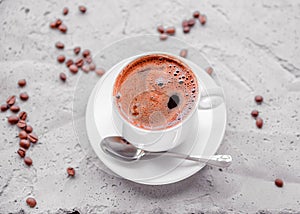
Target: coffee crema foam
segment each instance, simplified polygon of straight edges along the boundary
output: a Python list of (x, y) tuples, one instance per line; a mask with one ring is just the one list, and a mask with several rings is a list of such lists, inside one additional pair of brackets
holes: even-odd
[(198, 82), (192, 70), (184, 63), (175, 57), (164, 54), (153, 54), (144, 56), (137, 59), (128, 64), (120, 73), (115, 81), (113, 95), (119, 112), (127, 121), (140, 128), (154, 130), (169, 128), (176, 125), (186, 118), (193, 109), (195, 105), (198, 94)]

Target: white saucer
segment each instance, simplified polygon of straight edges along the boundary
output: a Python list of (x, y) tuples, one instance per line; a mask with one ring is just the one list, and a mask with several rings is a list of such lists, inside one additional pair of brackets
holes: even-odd
[[(118, 72), (121, 67), (134, 59), (134, 56), (119, 63), (109, 70), (99, 81), (94, 88), (89, 98), (86, 111), (86, 125), (88, 137), (92, 147), (99, 158), (108, 168), (118, 175), (124, 178), (141, 184), (156, 185), (168, 184), (180, 181), (194, 174), (206, 165), (188, 161), (169, 157), (164, 155), (155, 159), (138, 161), (131, 163), (127, 163), (117, 160), (103, 152), (100, 147), (100, 143), (103, 137), (120, 135), (115, 128), (112, 118), (112, 94), (113, 84)], [(197, 136), (193, 136), (184, 143), (172, 150), (179, 153), (195, 155), (214, 155), (222, 141), (224, 135), (226, 123), (226, 108), (224, 103), (218, 107), (212, 110), (199, 110), (199, 128)], [(201, 81), (200, 84), (205, 88), (217, 86), (213, 79), (205, 72), (201, 70), (196, 74)], [(194, 64), (187, 60), (184, 60), (193, 70)]]

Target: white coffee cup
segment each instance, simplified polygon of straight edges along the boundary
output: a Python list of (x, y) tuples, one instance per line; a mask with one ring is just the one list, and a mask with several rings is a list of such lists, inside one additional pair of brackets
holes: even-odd
[[(132, 59), (130, 62), (139, 58), (148, 55), (152, 55), (162, 54), (177, 58), (190, 67), (195, 75), (198, 82), (199, 87), (199, 91), (198, 96), (195, 103), (195, 108), (192, 109), (188, 116), (179, 123), (171, 127), (163, 129), (157, 130), (152, 130), (144, 129), (134, 125), (127, 120), (121, 115), (115, 102), (115, 100), (113, 97), (113, 103), (112, 107), (113, 111), (113, 119), (115, 126), (120, 134), (129, 142), (138, 148), (144, 149), (144, 150), (156, 152), (157, 151), (166, 151), (171, 149), (177, 146), (185, 141), (188, 141), (190, 137), (197, 134), (198, 126), (198, 111), (200, 111), (215, 108), (224, 102), (223, 92), (222, 88), (218, 87), (214, 88), (202, 88), (199, 83), (199, 79), (195, 71), (200, 72), (206, 72), (195, 64), (185, 59), (168, 53), (156, 52), (152, 52), (150, 53), (146, 53), (132, 57)], [(128, 65), (124, 63), (124, 66), (119, 67), (119, 73)]]

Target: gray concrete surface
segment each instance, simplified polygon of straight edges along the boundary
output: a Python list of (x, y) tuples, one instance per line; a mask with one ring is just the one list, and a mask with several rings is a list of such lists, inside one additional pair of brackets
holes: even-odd
[[(29, 112), (29, 122), (40, 137), (40, 142), (28, 151), (34, 162), (32, 167), (26, 168), (16, 153), (18, 147), (17, 128), (9, 126), (6, 121), (7, 113), (0, 113), (0, 213), (67, 213), (75, 210), (82, 213), (300, 213), (300, 123), (299, 119), (300, 99), (300, 52), (299, 48), (300, 2), (296, 0), (227, 1), (198, 1), (194, 0), (184, 1), (120, 1), (112, 0), (84, 2), (88, 9), (87, 15), (78, 15), (77, 6), (83, 2), (76, 0), (66, 1), (0, 0), (0, 99), (2, 104), (10, 94), (17, 94), (25, 89), (31, 97), (28, 102), (19, 104)], [(175, 36), (196, 45), (211, 61), (218, 71), (227, 96), (228, 120), (226, 135), (219, 152), (231, 154), (235, 160), (231, 167), (222, 171), (216, 168), (206, 168), (188, 179), (178, 183), (164, 186), (144, 186), (109, 175), (101, 171), (94, 163), (93, 159), (87, 158), (76, 138), (72, 126), (72, 100), (76, 77), (71, 77), (65, 85), (59, 81), (58, 74), (63, 68), (55, 62), (58, 51), (54, 49), (54, 43), (59, 39), (69, 47), (77, 45), (88, 48), (94, 51), (124, 36), (156, 33), (156, 26), (160, 24), (177, 26), (178, 32)], [(208, 21), (205, 27), (194, 26), (190, 34), (183, 35), (180, 29), (182, 19), (190, 17), (195, 8), (208, 15)], [(62, 18), (70, 29), (65, 36), (48, 28), (49, 22), (60, 16), (63, 6), (67, 6), (71, 9), (69, 15)], [(253, 108), (260, 110), (265, 122), (263, 129), (257, 129), (250, 113)], [(28, 207), (24, 201), (30, 194), (37, 199), (37, 206), (33, 209)], [(16, 87), (17, 80), (24, 77), (30, 82), (27, 87), (21, 90)], [(74, 179), (66, 178), (66, 167), (72, 165), (77, 173)], [(266, 102), (258, 107), (252, 100), (256, 94), (262, 94)], [(276, 177), (282, 178), (285, 183), (283, 188), (278, 188), (273, 184)]]

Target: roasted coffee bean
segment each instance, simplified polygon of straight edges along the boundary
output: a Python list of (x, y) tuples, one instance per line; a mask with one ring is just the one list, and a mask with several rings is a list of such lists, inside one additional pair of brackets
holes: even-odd
[(59, 78), (60, 76), (60, 78), (64, 83), (66, 81), (67, 77), (65, 73), (60, 73)]
[(175, 27), (169, 27), (166, 29), (166, 33), (170, 35), (174, 35), (176, 31)]
[(183, 28), (183, 32), (185, 33), (189, 33), (190, 31), (190, 27), (188, 26), (184, 27)]
[(2, 106), (1, 104), (1, 111), (3, 112), (7, 110), (9, 108), (7, 104), (3, 104)]
[(68, 59), (65, 64), (66, 64), (67, 67), (69, 67), (74, 63), (72, 59)]
[(62, 24), (62, 20), (61, 19), (57, 19), (55, 22), (56, 27), (58, 27)]
[(89, 50), (85, 50), (82, 52), (82, 56), (85, 57), (89, 56), (90, 55), (90, 51)]
[(17, 116), (13, 115), (12, 115), (8, 117), (8, 122), (12, 125), (14, 125), (18, 123), (19, 119)]
[(72, 64), (69, 68), (70, 72), (74, 74), (76, 74), (78, 71), (78, 67), (76, 65)]
[(263, 122), (262, 118), (258, 117), (256, 119), (256, 125), (258, 128), (262, 128), (263, 124)]
[(63, 9), (63, 15), (67, 15), (69, 11), (70, 10), (66, 7), (64, 8)]
[(167, 39), (168, 37), (168, 35), (164, 33), (162, 34), (160, 34), (160, 40), (162, 40), (162, 41)]
[(99, 69), (96, 69), (95, 73), (99, 76), (102, 76), (105, 72), (105, 70), (101, 68), (97, 68)]
[(19, 138), (22, 139), (27, 139), (27, 135), (26, 131), (22, 130), (19, 132)]
[(25, 139), (21, 139), (19, 144), (20, 146), (21, 147), (25, 149), (28, 149), (30, 146), (30, 142), (29, 141)]
[(200, 16), (200, 12), (199, 11), (195, 11), (193, 14), (194, 19), (195, 18), (198, 18)]
[(24, 160), (25, 164), (29, 166), (33, 165), (32, 164), (32, 159), (29, 157), (25, 157)]
[(281, 186), (282, 188), (284, 183), (282, 179), (277, 178), (277, 180), (276, 178), (274, 182), (276, 186), (281, 188)]
[(56, 22), (51, 22), (49, 26), (51, 26), (49, 27), (53, 29), (57, 27), (56, 24)]
[(13, 94), (13, 96), (11, 96), (7, 99), (6, 103), (10, 106), (14, 105), (16, 100), (16, 98)]
[(75, 55), (78, 55), (80, 53), (81, 49), (80, 47), (75, 47), (73, 50)]
[(64, 44), (61, 42), (59, 41), (55, 43), (55, 47), (58, 49), (64, 49)]
[(17, 152), (21, 158), (24, 158), (26, 154), (26, 150), (22, 149), (24, 148), (19, 148)]
[(183, 20), (182, 23), (182, 27), (185, 28), (183, 27), (188, 27), (188, 21), (187, 20)]
[(89, 64), (92, 63), (92, 58), (89, 54), (89, 56), (85, 57), (85, 61)]
[(27, 117), (27, 113), (23, 111), (22, 110), (19, 114), (19, 118), (20, 120), (24, 120), (25, 121)]
[(33, 130), (32, 126), (28, 125), (27, 125), (25, 129), (25, 130), (27, 133), (31, 133)]
[(35, 199), (31, 197), (30, 197), (26, 199), (26, 202), (29, 207), (34, 208), (35, 207), (37, 203)]
[(31, 134), (28, 134), (28, 139), (31, 141), (29, 142), (36, 143), (38, 141), (38, 137), (33, 133), (29, 133)]
[(256, 110), (253, 110), (251, 113), (252, 117), (256, 118), (259, 114), (260, 113)]
[(257, 104), (261, 104), (263, 101), (263, 97), (259, 95), (255, 96), (255, 101)]
[(199, 22), (200, 20), (201, 25), (205, 25), (207, 20), (207, 19), (206, 15), (200, 15), (199, 18)]
[(163, 26), (161, 25), (157, 27), (157, 31), (160, 33), (164, 33), (164, 31), (165, 31)]
[(63, 24), (59, 25), (58, 29), (63, 33), (66, 33), (67, 31), (67, 26)]
[(63, 63), (65, 60), (65, 56), (64, 55), (60, 55), (57, 57), (57, 61), (60, 63)]
[(24, 92), (20, 94), (20, 99), (24, 101), (28, 100), (29, 96), (26, 92)]
[(68, 167), (67, 170), (68, 175), (73, 177), (74, 175), (75, 177), (75, 172), (74, 168), (70, 167)]
[(82, 67), (84, 63), (84, 62), (83, 58), (79, 58), (75, 61), (75, 65), (78, 67)]
[(85, 71), (83, 72), (87, 73), (89, 72), (89, 66), (87, 65), (83, 65), (81, 69), (83, 70), (81, 71)]
[(188, 51), (187, 53), (187, 49), (182, 49), (180, 52), (180, 56), (184, 58), (186, 58)]
[(188, 26), (192, 27), (193, 26), (195, 25), (195, 21), (192, 17), (192, 19), (189, 19), (188, 22)]
[(26, 84), (26, 80), (25, 79), (21, 79), (18, 81), (18, 85), (21, 87), (24, 87)]
[(19, 112), (20, 111), (20, 107), (18, 106), (13, 105), (13, 106), (10, 107), (10, 110), (15, 113)]
[(207, 69), (206, 67), (206, 71), (210, 76), (213, 72), (213, 68), (212, 67), (208, 67)]
[(26, 127), (26, 122), (23, 120), (19, 120), (17, 124), (17, 126), (21, 129), (27, 128)]
[(89, 66), (89, 68), (92, 72), (93, 71), (96, 69), (96, 65), (93, 63), (92, 62)]
[(85, 6), (81, 5), (80, 7), (79, 5), (79, 10), (81, 13), (85, 13), (87, 9)]

